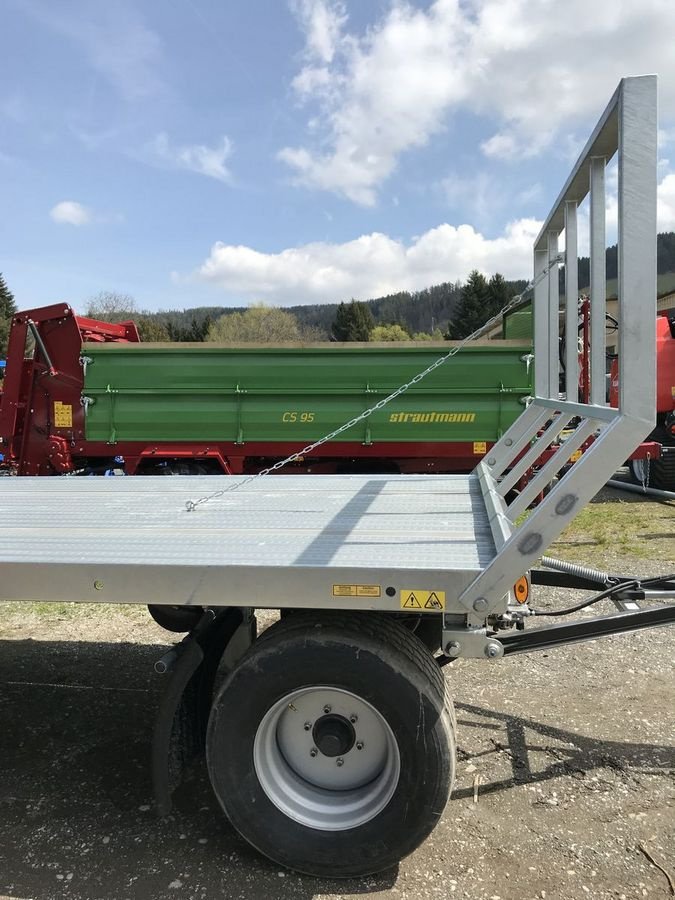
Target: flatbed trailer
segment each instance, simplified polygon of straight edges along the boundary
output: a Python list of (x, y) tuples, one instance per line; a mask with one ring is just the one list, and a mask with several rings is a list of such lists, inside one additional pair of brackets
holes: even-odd
[[(505, 656), (675, 621), (675, 576), (638, 582), (549, 561), (545, 570), (532, 569), (550, 544), (652, 427), (654, 414), (654, 316), (656, 272), (656, 77), (646, 76), (621, 81), (534, 246), (535, 395), (531, 403), (469, 476), (370, 475), (135, 479), (7, 478), (0, 485), (2, 520), (13, 524), (0, 535), (0, 600), (62, 600), (143, 603), (184, 613), (190, 633), (155, 664), (167, 679), (153, 742), (153, 774), (159, 810), (166, 813), (185, 762), (204, 749), (213, 790), (232, 824), (254, 847), (284, 866), (317, 875), (363, 875), (391, 866), (425, 840), (442, 814), (452, 788), (455, 766), (455, 719), (442, 668), (461, 656), (496, 661)], [(558, 391), (558, 238), (565, 231), (567, 315), (577, 328), (576, 210), (591, 188), (592, 332), (604, 335), (605, 165), (618, 149), (621, 341), (630, 340), (632, 353), (622, 353), (618, 410), (605, 406), (604, 345), (592, 340), (590, 402), (576, 402), (577, 347), (569, 351), (566, 372), (569, 402)], [(601, 586), (598, 596), (558, 615), (607, 597), (619, 608), (616, 614), (534, 629), (525, 627), (539, 612), (530, 604), (530, 584), (550, 579), (571, 587)], [(574, 419), (575, 431), (518, 494), (512, 488)], [(256, 637), (255, 608), (280, 609), (280, 622)], [(567, 471), (569, 456), (592, 436), (593, 444)], [(530, 511), (531, 501), (551, 485), (542, 502)]]

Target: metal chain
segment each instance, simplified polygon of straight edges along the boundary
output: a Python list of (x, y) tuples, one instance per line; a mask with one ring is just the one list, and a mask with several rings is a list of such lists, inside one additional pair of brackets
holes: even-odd
[(644, 464), (641, 468), (641, 485), (644, 493), (646, 493), (647, 487), (649, 483), (650, 469), (650, 463), (651, 455), (648, 451)]
[(546, 268), (534, 279), (529, 282), (521, 293), (515, 296), (499, 311), (474, 332), (465, 338), (457, 345), (407, 382), (366, 410), (321, 438), (297, 451), (288, 457), (263, 470), (240, 481), (234, 482), (228, 487), (203, 496), (196, 500), (188, 500), (185, 505), (188, 512), (194, 511), (198, 506), (240, 489), (249, 483), (273, 473), (304, 456), (363, 421), (417, 384), (463, 349), (466, 345), (480, 336), (522, 300), (526, 293), (533, 289), (548, 273), (553, 266), (563, 261), (563, 255), (559, 254), (549, 262)]

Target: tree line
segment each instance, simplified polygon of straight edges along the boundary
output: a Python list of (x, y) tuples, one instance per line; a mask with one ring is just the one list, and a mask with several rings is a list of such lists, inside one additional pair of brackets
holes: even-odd
[[(336, 304), (320, 304), (276, 309), (259, 305), (251, 307), (197, 307), (184, 310), (149, 312), (139, 308), (134, 298), (126, 294), (104, 291), (91, 298), (85, 315), (105, 321), (118, 322), (131, 319), (136, 322), (142, 340), (148, 342), (176, 342), (195, 341), (244, 342), (381, 341), (461, 339), (473, 332), (501, 309), (514, 296), (524, 289), (526, 281), (507, 281), (498, 273), (488, 278), (474, 270), (465, 283), (447, 282), (412, 292), (404, 291), (365, 301), (352, 300)], [(0, 359), (5, 358), (11, 317), (17, 312), (17, 302), (0, 272)], [(657, 268), (659, 275), (675, 271), (675, 231), (657, 236)], [(606, 250), (607, 279), (614, 279), (618, 273), (618, 253), (615, 245)], [(579, 258), (579, 286), (586, 287), (590, 279), (589, 258)]]

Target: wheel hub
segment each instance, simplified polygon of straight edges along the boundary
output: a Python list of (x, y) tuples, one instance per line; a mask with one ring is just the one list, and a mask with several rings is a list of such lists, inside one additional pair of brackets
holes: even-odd
[(292, 820), (319, 830), (338, 831), (355, 827), (372, 819), (387, 805), (395, 790), (400, 775), (400, 757), (396, 739), (384, 716), (369, 703), (354, 693), (337, 688), (318, 685), (296, 690), (279, 699), (262, 718), (254, 742), (254, 766), (261, 787), (273, 804)]
[(333, 714), (328, 714), (319, 718), (315, 725), (312, 732), (315, 745), (323, 755), (330, 758), (343, 756), (351, 750), (356, 740), (355, 730), (350, 722), (344, 716)]

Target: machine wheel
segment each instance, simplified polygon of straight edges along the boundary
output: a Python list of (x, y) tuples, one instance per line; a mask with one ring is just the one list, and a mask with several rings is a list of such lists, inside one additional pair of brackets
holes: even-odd
[(207, 738), (207, 763), (214, 792), (234, 827), (258, 850), (281, 865), (312, 875), (338, 877), (365, 876), (392, 866), (423, 842), (440, 818), (452, 788), (455, 766), (454, 716), (441, 671), (423, 644), (404, 626), (384, 616), (345, 613), (317, 614), (295, 613), (267, 630), (230, 674), (213, 703)]
[(667, 491), (675, 491), (675, 453), (671, 453), (659, 459), (646, 461), (645, 459), (629, 460), (629, 468), (631, 478), (636, 484)]
[(148, 611), (155, 622), (163, 628), (174, 633), (190, 632), (200, 619), (204, 611), (201, 606), (152, 605), (148, 605)]

